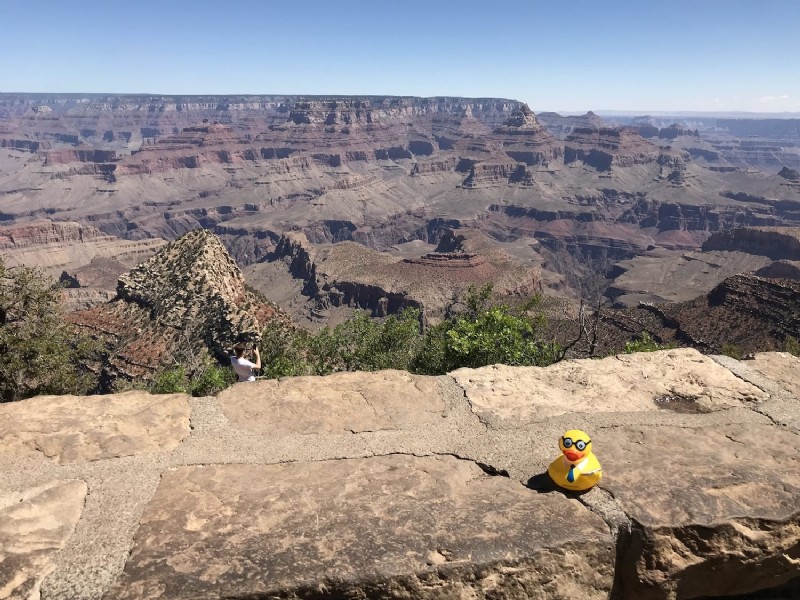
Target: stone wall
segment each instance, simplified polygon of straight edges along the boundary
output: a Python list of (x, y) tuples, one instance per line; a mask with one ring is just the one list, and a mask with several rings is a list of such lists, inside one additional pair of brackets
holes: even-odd
[[(683, 599), (712, 597), (795, 598), (800, 591), (800, 359), (782, 353), (760, 354), (745, 363), (684, 349), (561, 363), (547, 368), (493, 366), (431, 378), (394, 371), (280, 379), (235, 385), (216, 397), (154, 396), (139, 392), (95, 397), (39, 397), (0, 407), (0, 598), (82, 599), (209, 598), (400, 598)], [(599, 486), (581, 496), (554, 490), (542, 473), (557, 453), (557, 437), (572, 427), (588, 431), (605, 474)]]

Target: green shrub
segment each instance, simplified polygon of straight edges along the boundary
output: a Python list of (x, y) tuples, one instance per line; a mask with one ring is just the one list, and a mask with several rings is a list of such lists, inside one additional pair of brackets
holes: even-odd
[(216, 394), (233, 384), (236, 380), (235, 372), (229, 367), (223, 367), (219, 365), (212, 364), (207, 366), (201, 371), (193, 376), (190, 380), (189, 385), (192, 396), (207, 396)]
[(651, 352), (666, 349), (670, 349), (675, 347), (675, 344), (668, 344), (664, 345), (659, 343), (651, 337), (650, 333), (646, 331), (642, 331), (638, 339), (632, 340), (626, 343), (623, 353), (630, 354), (638, 352)]
[(310, 374), (311, 368), (308, 358), (309, 340), (312, 334), (274, 319), (262, 332), (261, 341), (259, 346), (262, 364), (261, 375), (270, 378), (276, 378), (286, 376), (296, 376)]
[(740, 348), (734, 344), (728, 343), (724, 343), (721, 348), (720, 352), (723, 355), (739, 360), (743, 359), (743, 354)]
[[(420, 312), (415, 309), (406, 309), (397, 315), (391, 315), (382, 323), (372, 319), (365, 312), (359, 312), (352, 318), (337, 326), (333, 331), (322, 336), (315, 348), (320, 358), (330, 357), (338, 370), (356, 370), (369, 371), (389, 368), (407, 370), (417, 352), (421, 341), (420, 326)], [(325, 335), (331, 335), (330, 339), (325, 339)]]
[(786, 339), (784, 341), (784, 351), (793, 355), (800, 357), (800, 341), (796, 338), (792, 336), (786, 336)]
[(24, 267), (6, 267), (0, 259), (0, 401), (12, 401), (40, 394), (85, 394), (97, 387), (98, 377), (85, 366), (97, 360), (100, 346), (65, 320), (61, 306), (61, 287), (39, 269)]
[[(234, 383), (236, 378), (232, 369), (214, 363), (208, 360), (193, 373), (189, 374), (184, 366), (179, 364), (158, 371), (147, 388), (150, 393), (157, 394), (180, 393), (188, 393), (194, 396), (206, 396), (216, 394)], [(136, 390), (136, 385), (134, 381), (130, 387)]]
[(497, 363), (516, 365), (547, 365), (561, 358), (559, 346), (539, 340), (537, 334), (543, 319), (538, 308), (538, 299), (534, 299), (515, 312), (505, 305), (489, 306), (492, 289), (490, 285), (479, 289), (470, 288), (463, 301), (464, 310), (422, 333), (420, 326), (420, 310), (409, 308), (380, 322), (361, 312), (332, 329), (326, 327), (314, 334), (273, 321), (263, 332), (261, 341), (262, 375), (269, 377), (293, 376), (310, 374), (321, 375), (339, 371), (367, 371), (383, 369), (398, 369), (427, 374), (442, 374), (461, 367), (476, 367)]
[(149, 391), (154, 394), (183, 393), (189, 392), (190, 386), (184, 367), (180, 365), (178, 365), (159, 371), (155, 376), (149, 387)]
[(547, 365), (557, 361), (558, 347), (536, 339), (537, 320), (520, 315), (511, 314), (507, 306), (495, 306), (476, 312), (470, 311), (439, 324), (428, 331), (418, 353), (413, 362), (412, 371), (428, 374), (442, 374), (463, 367), (479, 367), (497, 363), (511, 365)]

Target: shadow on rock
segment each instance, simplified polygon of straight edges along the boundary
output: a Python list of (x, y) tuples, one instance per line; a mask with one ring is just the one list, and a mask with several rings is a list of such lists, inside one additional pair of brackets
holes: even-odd
[(561, 488), (555, 484), (546, 471), (529, 478), (525, 485), (530, 489), (540, 494), (555, 492), (559, 492), (569, 498), (578, 498), (582, 496), (589, 490), (581, 491), (572, 491)]

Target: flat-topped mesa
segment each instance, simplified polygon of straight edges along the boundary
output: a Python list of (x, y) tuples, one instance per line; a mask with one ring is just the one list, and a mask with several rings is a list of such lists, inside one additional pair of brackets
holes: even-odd
[(451, 269), (466, 269), (470, 268), (474, 269), (482, 265), (486, 262), (484, 258), (474, 253), (466, 253), (462, 252), (446, 253), (435, 252), (428, 253), (417, 259), (404, 259), (404, 263), (429, 267)]
[(589, 110), (585, 115), (573, 116), (563, 116), (555, 112), (541, 112), (537, 114), (537, 119), (541, 123), (556, 137), (563, 140), (576, 129), (596, 128), (607, 127), (606, 120)]
[(575, 128), (566, 140), (564, 150), (564, 163), (582, 162), (600, 171), (610, 170), (614, 166), (624, 167), (640, 164), (648, 164), (658, 161), (663, 152), (659, 147), (643, 139), (636, 129), (629, 127), (616, 128), (608, 127), (599, 128)]

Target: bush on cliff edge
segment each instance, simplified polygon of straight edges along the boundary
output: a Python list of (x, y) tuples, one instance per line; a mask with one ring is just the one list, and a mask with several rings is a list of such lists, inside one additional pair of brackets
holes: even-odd
[(263, 366), (262, 375), (270, 378), (304, 375), (323, 375), (338, 371), (370, 371), (391, 368), (425, 374), (438, 375), (463, 367), (477, 367), (498, 363), (514, 365), (546, 365), (558, 361), (563, 355), (555, 344), (543, 342), (538, 336), (543, 318), (534, 301), (516, 311), (504, 305), (490, 304), (492, 288), (487, 286), (480, 289), (471, 288), (464, 299), (465, 308), (439, 324), (424, 331), (420, 328), (420, 311), (409, 308), (378, 323), (363, 312), (332, 329), (326, 327), (315, 334), (276, 322), (264, 329), (260, 348)]
[(73, 326), (65, 321), (61, 307), (61, 287), (39, 269), (24, 267), (6, 267), (0, 258), (0, 401), (7, 402), (41, 394), (86, 394), (97, 386), (97, 377), (84, 366), (91, 362), (97, 351), (96, 345), (86, 336), (79, 334)]

